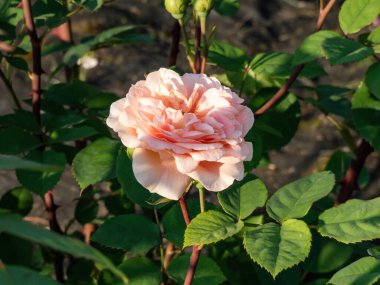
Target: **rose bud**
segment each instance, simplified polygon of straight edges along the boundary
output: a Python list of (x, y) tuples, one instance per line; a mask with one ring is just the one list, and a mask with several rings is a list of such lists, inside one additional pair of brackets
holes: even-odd
[(176, 19), (181, 19), (183, 18), (187, 8), (189, 1), (190, 0), (165, 0), (165, 7), (168, 12)]
[(193, 4), (194, 8), (194, 10), (198, 16), (203, 17), (207, 16), (209, 12), (210, 12), (214, 5), (214, 0), (194, 0)]

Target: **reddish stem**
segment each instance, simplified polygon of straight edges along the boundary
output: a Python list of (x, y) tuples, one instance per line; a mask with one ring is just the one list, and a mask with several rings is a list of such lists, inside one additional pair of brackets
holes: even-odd
[(199, 23), (199, 19), (196, 20), (195, 31), (195, 57), (194, 62), (196, 73), (200, 73), (201, 69), (201, 52), (200, 48), (201, 42), (201, 31)]
[(179, 200), (181, 208), (182, 213), (186, 224), (187, 226), (190, 222), (190, 218), (187, 207), (186, 202), (184, 197), (182, 196)]
[(172, 39), (171, 48), (168, 60), (168, 66), (175, 66), (177, 61), (177, 57), (179, 52), (180, 32), (180, 26), (178, 21), (176, 20), (173, 25), (172, 32)]
[[(259, 116), (263, 114), (280, 100), (287, 92), (298, 76), (301, 72), (305, 64), (301, 64), (296, 67), (290, 77), (285, 83), (270, 100), (265, 103), (262, 107), (258, 109), (255, 113), (256, 116)], [(330, 0), (328, 4), (321, 10), (319, 16), (317, 20), (316, 29), (314, 30), (318, 31), (321, 29), (325, 21), (328, 14), (331, 10), (336, 1), (337, 0)]]
[(342, 204), (343, 203), (350, 199), (354, 190), (359, 189), (358, 180), (361, 171), (367, 158), (374, 150), (372, 146), (368, 142), (363, 139), (357, 149), (356, 153), (356, 157), (351, 163), (344, 177), (340, 182), (341, 186), (339, 190), (336, 205)]

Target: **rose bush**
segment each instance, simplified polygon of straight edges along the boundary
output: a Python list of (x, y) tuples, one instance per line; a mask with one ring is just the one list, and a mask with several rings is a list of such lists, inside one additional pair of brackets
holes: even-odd
[(146, 80), (139, 81), (131, 87), (125, 98), (119, 100), (112, 104), (107, 123), (119, 136), (126, 147), (136, 148), (133, 153), (133, 171), (137, 180), (153, 193), (157, 193), (170, 199), (179, 199), (183, 194), (191, 178), (197, 180), (207, 189), (211, 191), (222, 191), (232, 184), (234, 180), (241, 180), (244, 175), (243, 161), (250, 161), (252, 157), (252, 143), (244, 141), (244, 137), (253, 125), (254, 117), (250, 108), (242, 105), (243, 101), (239, 96), (223, 85), (215, 78), (200, 74), (185, 74), (181, 76), (171, 70), (163, 68), (148, 74)]

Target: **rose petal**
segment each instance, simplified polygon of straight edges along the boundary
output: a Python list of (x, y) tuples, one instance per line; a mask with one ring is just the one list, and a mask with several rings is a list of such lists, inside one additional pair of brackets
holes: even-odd
[(193, 159), (192, 156), (188, 155), (174, 155), (176, 165), (178, 170), (183, 173), (186, 174), (193, 171), (198, 166), (199, 162)]
[(140, 148), (136, 148), (133, 153), (133, 158), (132, 165), (134, 174), (138, 182), (146, 188), (152, 193), (156, 193), (169, 199), (178, 200), (183, 194), (189, 184), (191, 179), (187, 176), (178, 171), (173, 157), (167, 159), (167, 155), (162, 155), (162, 160), (159, 153)]

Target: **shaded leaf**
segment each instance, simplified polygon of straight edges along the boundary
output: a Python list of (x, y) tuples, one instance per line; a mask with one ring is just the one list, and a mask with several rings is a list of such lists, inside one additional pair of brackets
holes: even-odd
[(32, 209), (33, 205), (33, 197), (30, 192), (30, 191), (22, 187), (17, 187), (10, 190), (3, 195), (0, 200), (0, 208), (1, 208), (12, 211), (12, 212), (17, 213), (23, 216), (27, 215)]

